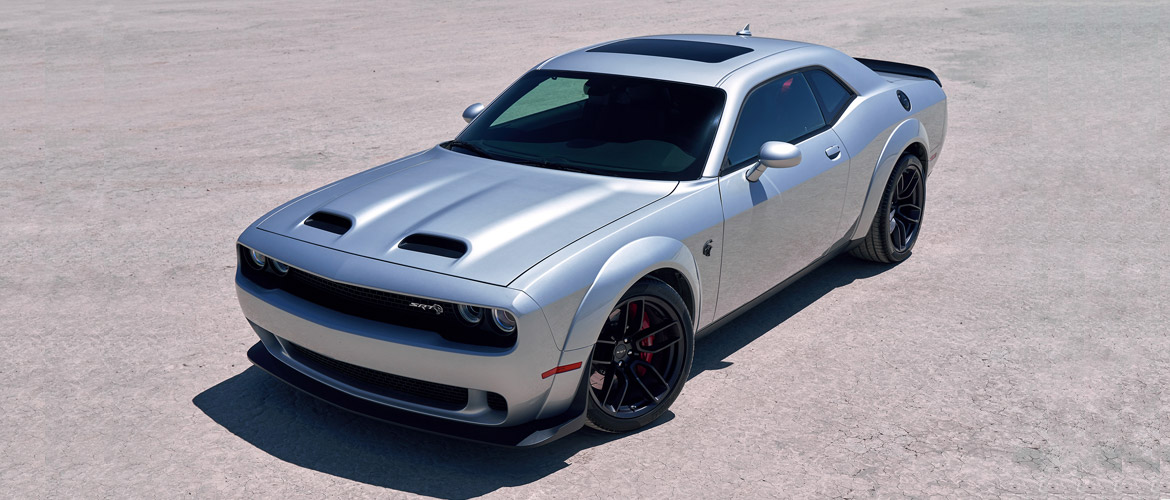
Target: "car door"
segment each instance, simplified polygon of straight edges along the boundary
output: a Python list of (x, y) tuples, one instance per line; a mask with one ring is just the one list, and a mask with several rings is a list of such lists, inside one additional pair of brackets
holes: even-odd
[[(797, 72), (775, 78), (755, 88), (745, 100), (730, 143), (720, 185), (725, 221), (722, 266), (716, 317), (726, 314), (757, 297), (821, 257), (841, 235), (837, 234), (848, 180), (848, 155), (826, 117), (812, 85), (821, 75), (807, 77), (807, 72)], [(768, 168), (755, 183), (747, 179), (746, 172), (757, 163), (760, 146), (769, 141), (789, 142), (800, 148), (802, 159), (798, 165), (788, 168)]]

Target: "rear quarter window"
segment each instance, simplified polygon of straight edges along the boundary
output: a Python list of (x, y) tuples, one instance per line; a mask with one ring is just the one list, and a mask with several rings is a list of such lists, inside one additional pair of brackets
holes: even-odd
[(815, 93), (825, 120), (831, 123), (844, 110), (853, 96), (851, 92), (834, 77), (823, 70), (816, 69), (805, 72), (806, 77)]

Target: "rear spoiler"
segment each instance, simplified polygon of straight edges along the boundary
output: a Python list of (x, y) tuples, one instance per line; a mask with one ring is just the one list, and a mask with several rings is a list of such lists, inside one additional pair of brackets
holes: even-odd
[(860, 58), (854, 59), (876, 72), (882, 72), (916, 77), (931, 80), (942, 86), (940, 79), (934, 72), (929, 69), (924, 67), (894, 62)]

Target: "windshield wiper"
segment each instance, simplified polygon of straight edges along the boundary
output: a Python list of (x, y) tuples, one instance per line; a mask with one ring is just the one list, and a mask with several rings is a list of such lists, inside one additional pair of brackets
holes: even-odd
[(514, 161), (514, 163), (551, 169), (573, 172), (580, 173), (597, 174), (597, 172), (593, 170), (571, 165), (564, 163), (546, 160), (528, 159), (519, 159)]
[(517, 164), (579, 173), (600, 174), (597, 171), (568, 164), (564, 162), (551, 161), (543, 159), (525, 159), (496, 155), (473, 143), (457, 140), (451, 140), (441, 145), (447, 149), (458, 148), (466, 150), (480, 157)]
[(468, 142), (457, 140), (451, 140), (442, 145), (448, 149), (455, 147), (466, 150), (478, 156), (489, 159), (496, 159), (496, 157), (478, 145)]

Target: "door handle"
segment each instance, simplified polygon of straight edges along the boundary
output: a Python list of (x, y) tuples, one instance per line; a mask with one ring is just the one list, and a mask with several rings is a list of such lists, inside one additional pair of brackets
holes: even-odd
[(840, 155), (840, 145), (835, 145), (826, 149), (825, 153), (829, 159), (834, 160)]

